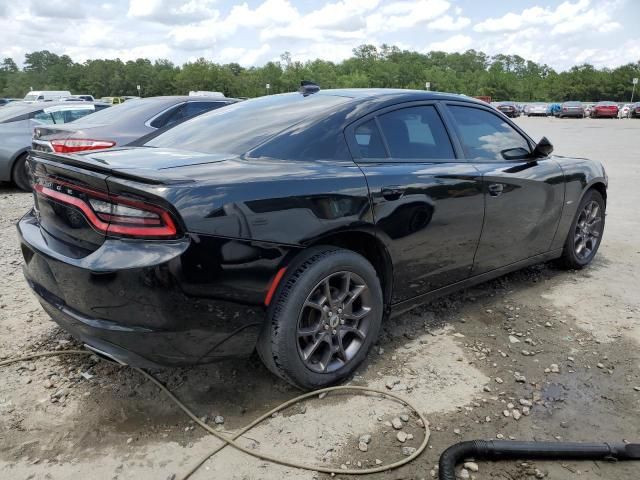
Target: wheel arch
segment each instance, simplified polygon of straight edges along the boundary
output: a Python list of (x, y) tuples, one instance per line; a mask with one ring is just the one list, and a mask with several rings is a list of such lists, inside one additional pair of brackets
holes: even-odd
[(304, 247), (309, 247), (323, 245), (333, 246), (347, 249), (355, 252), (361, 255), (370, 262), (376, 271), (381, 283), (385, 308), (390, 306), (392, 296), (393, 280), (393, 267), (390, 255), (383, 243), (374, 233), (358, 230), (348, 230), (329, 234), (315, 239)]

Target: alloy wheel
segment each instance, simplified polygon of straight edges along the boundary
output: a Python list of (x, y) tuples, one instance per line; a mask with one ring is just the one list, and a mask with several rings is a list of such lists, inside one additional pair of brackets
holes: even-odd
[(596, 249), (602, 233), (602, 211), (598, 202), (592, 200), (585, 205), (580, 215), (576, 224), (574, 236), (574, 250), (577, 257), (583, 261), (589, 259)]
[(363, 279), (354, 272), (342, 271), (328, 275), (316, 285), (306, 299), (299, 317), (297, 327), (297, 340), (298, 352), (304, 364), (311, 370), (318, 373), (329, 373), (337, 370), (353, 359), (361, 348), (371, 328), (371, 316), (373, 312), (371, 292)]

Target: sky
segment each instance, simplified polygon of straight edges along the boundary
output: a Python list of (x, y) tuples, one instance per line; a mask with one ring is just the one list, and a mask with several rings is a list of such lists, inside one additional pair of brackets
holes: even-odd
[(472, 48), (490, 54), (513, 54), (563, 70), (582, 63), (611, 67), (640, 60), (640, 0), (510, 0), (223, 0), (0, 0), (0, 57), (12, 57), (20, 66), (27, 52), (46, 49), (80, 62), (90, 58), (150, 59), (167, 58), (178, 65), (202, 57), (221, 63), (235, 62), (244, 66), (261, 65), (271, 60), (278, 60), (283, 52), (289, 51), (294, 60), (320, 59), (339, 61), (351, 56), (353, 48), (364, 43), (378, 45), (384, 43), (419, 52), (435, 50), (462, 52)]

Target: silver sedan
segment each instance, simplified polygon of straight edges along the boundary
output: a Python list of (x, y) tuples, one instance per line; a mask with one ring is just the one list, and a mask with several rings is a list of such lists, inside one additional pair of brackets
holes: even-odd
[(32, 143), (32, 136), (34, 128), (39, 126), (68, 123), (107, 107), (109, 104), (85, 102), (48, 102), (32, 103), (15, 102), (0, 108), (0, 181), (13, 181), (20, 189), (29, 190), (29, 183), (25, 167), (25, 162)]

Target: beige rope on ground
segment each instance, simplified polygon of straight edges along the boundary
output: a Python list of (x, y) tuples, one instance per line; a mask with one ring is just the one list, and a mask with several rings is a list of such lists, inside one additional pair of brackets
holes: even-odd
[[(366, 387), (352, 386), (338, 386), (321, 389), (298, 396), (283, 403), (257, 418), (232, 436), (223, 435), (201, 420), (165, 386), (151, 374), (137, 367), (131, 367), (152, 382), (188, 416), (209, 433), (223, 442), (223, 444), (210, 451), (180, 479), (186, 480), (202, 466), (207, 460), (227, 446), (230, 446), (248, 455), (273, 463), (290, 467), (326, 473), (357, 475), (364, 475), (392, 470), (404, 465), (416, 459), (425, 449), (429, 440), (428, 421), (416, 407), (406, 400), (390, 392)], [(269, 418), (275, 413), (285, 409), (295, 404), (312, 397), (317, 397), (324, 393), (337, 392), (340, 391), (350, 391), (365, 394), (373, 394), (385, 396), (407, 406), (415, 412), (422, 422), (425, 433), (423, 441), (414, 453), (393, 463), (372, 468), (364, 469), (346, 469), (314, 465), (287, 460), (249, 449), (236, 442), (237, 439), (260, 423)], [(83, 350), (61, 350), (36, 353), (16, 358), (0, 361), (0, 367), (41, 357), (67, 355), (93, 355), (94, 352)]]

